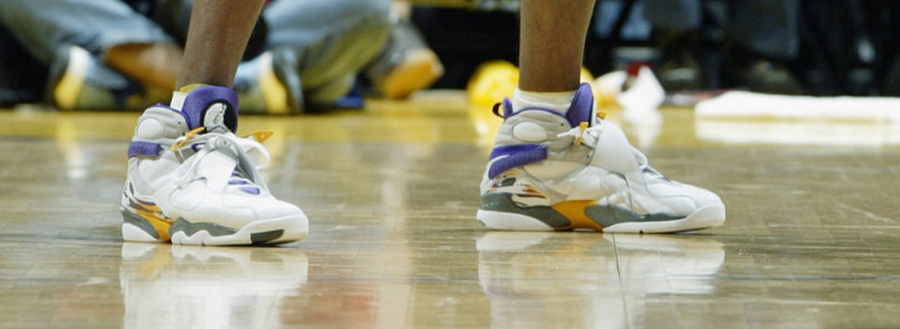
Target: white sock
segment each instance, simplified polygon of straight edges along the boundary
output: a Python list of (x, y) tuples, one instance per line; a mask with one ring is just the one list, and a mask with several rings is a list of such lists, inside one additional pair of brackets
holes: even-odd
[(183, 110), (184, 101), (185, 101), (188, 94), (194, 90), (208, 85), (200, 83), (193, 83), (184, 86), (177, 90), (173, 92), (172, 100), (169, 106), (180, 111)]
[(174, 93), (173, 91), (172, 101), (171, 99), (170, 107), (176, 109), (180, 111), (182, 110), (185, 99), (189, 93), (185, 92), (175, 91)]
[(575, 95), (576, 91), (558, 92), (542, 92), (524, 91), (517, 88), (514, 92), (512, 100), (514, 113), (515, 112), (525, 108), (534, 107), (550, 109), (565, 114), (568, 110)]

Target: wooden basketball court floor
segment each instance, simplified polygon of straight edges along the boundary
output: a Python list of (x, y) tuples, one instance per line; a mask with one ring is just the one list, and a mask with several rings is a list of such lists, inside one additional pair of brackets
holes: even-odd
[[(125, 153), (138, 113), (93, 112), (63, 113), (41, 109), (0, 110), (0, 328), (789, 328), (900, 328), (900, 152), (893, 127), (871, 122), (831, 123), (696, 120), (690, 109), (665, 109), (662, 127), (623, 125), (635, 144), (647, 153), (652, 164), (667, 176), (717, 191), (727, 205), (728, 220), (723, 227), (681, 235), (630, 235), (581, 232), (537, 233), (488, 232), (476, 221), (478, 186), (499, 119), (485, 106), (469, 108), (460, 93), (430, 92), (406, 102), (369, 102), (367, 110), (292, 117), (245, 116), (240, 123), (241, 133), (271, 127), (277, 134), (267, 142), (274, 164), (264, 172), (275, 195), (301, 206), (311, 218), (311, 236), (299, 243), (275, 247), (231, 248), (125, 243), (120, 239), (118, 203), (125, 174)], [(609, 118), (617, 121), (621, 113), (611, 108)]]

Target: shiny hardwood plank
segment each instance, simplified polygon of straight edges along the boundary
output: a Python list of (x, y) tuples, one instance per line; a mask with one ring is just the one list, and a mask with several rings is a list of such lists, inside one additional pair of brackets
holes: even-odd
[[(195, 247), (121, 242), (118, 230), (121, 219), (117, 207), (125, 172), (125, 150), (138, 113), (63, 113), (41, 109), (0, 110), (0, 301), (0, 328), (699, 328), (900, 328), (900, 210), (897, 206), (900, 151), (889, 134), (895, 127), (878, 123), (801, 123), (695, 120), (690, 109), (665, 109), (662, 127), (624, 125), (627, 133), (648, 155), (653, 165), (670, 177), (718, 191), (728, 207), (728, 220), (722, 228), (681, 235), (619, 235), (582, 232), (556, 233), (488, 232), (475, 221), (479, 182), (499, 120), (485, 107), (469, 107), (458, 92), (431, 92), (407, 102), (369, 102), (367, 110), (298, 117), (242, 117), (240, 132), (271, 128), (277, 132), (266, 144), (274, 158), (265, 174), (275, 195), (301, 206), (311, 218), (311, 236), (302, 242), (278, 247), (252, 248)], [(619, 120), (620, 111), (607, 108), (610, 120)]]

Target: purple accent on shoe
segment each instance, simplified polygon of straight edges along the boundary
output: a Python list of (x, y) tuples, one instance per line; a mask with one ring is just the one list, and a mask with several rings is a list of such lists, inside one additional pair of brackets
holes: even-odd
[(513, 106), (511, 100), (508, 98), (504, 98), (503, 103), (502, 101), (503, 114), (503, 118), (507, 118), (513, 115)]
[(521, 152), (531, 152), (541, 148), (546, 149), (546, 146), (537, 144), (519, 144), (515, 145), (508, 145), (495, 147), (492, 151), (490, 155), (490, 160), (503, 155), (508, 155)]
[(164, 109), (180, 114), (185, 120), (188, 124), (190, 119), (189, 119), (187, 115), (183, 112), (177, 109), (173, 108), (166, 104), (160, 103), (156, 103), (155, 105), (148, 108), (146, 109), (155, 108), (159, 108)]
[(245, 180), (239, 179), (231, 179), (233, 180), (229, 180), (228, 183), (230, 185), (243, 185), (249, 183)]
[(129, 146), (128, 151), (128, 159), (136, 156), (158, 156), (162, 149), (161, 145), (157, 143), (137, 141), (133, 141)]
[(237, 128), (237, 123), (239, 99), (236, 93), (231, 88), (216, 86), (204, 86), (191, 91), (186, 97), (183, 104), (182, 111), (187, 119), (189, 129), (195, 129), (203, 124), (203, 119), (209, 106), (218, 102), (222, 102), (226, 104), (227, 111), (224, 117), (224, 123), (232, 132), (236, 132)]
[(548, 157), (546, 145), (530, 144), (523, 144), (519, 145), (514, 145), (495, 147), (491, 154), (491, 159), (503, 156), (506, 156), (492, 163), (488, 173), (489, 178), (494, 178), (509, 169), (544, 160)]
[(565, 117), (570, 124), (570, 128), (579, 126), (581, 122), (588, 122), (592, 124), (593, 108), (593, 94), (589, 84), (583, 83), (576, 92), (569, 109), (564, 115), (557, 111), (545, 108), (534, 107), (526, 108), (513, 112), (511, 102), (508, 98), (504, 99), (503, 106), (503, 114), (506, 119), (527, 110), (530, 111), (539, 110)]
[(240, 190), (250, 194), (259, 195), (260, 193), (260, 189), (257, 187), (241, 187)]
[(572, 127), (576, 127), (582, 122), (587, 122), (590, 124), (594, 123), (592, 119), (593, 111), (593, 94), (590, 85), (583, 82), (577, 90), (570, 106), (566, 114), (567, 119)]

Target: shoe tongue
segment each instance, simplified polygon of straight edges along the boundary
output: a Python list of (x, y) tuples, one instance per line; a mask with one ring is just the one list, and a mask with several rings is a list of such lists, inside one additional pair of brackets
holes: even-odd
[(182, 107), (182, 111), (187, 118), (189, 129), (194, 129), (201, 126), (205, 127), (207, 131), (214, 132), (224, 133), (228, 131), (236, 132), (237, 128), (238, 109), (239, 101), (237, 94), (231, 88), (216, 86), (205, 86), (193, 90), (186, 96)]
[(582, 83), (576, 92), (569, 109), (566, 114), (567, 119), (572, 127), (576, 127), (582, 122), (587, 122), (592, 125), (594, 116), (595, 116), (593, 102), (593, 94), (590, 85), (586, 83)]
[(238, 156), (237, 161), (231, 174), (231, 179), (229, 180), (229, 184), (237, 185), (241, 185), (241, 189), (245, 192), (253, 194), (259, 194), (259, 189), (267, 189), (265, 182), (261, 179), (252, 162), (248, 158), (244, 157)]

